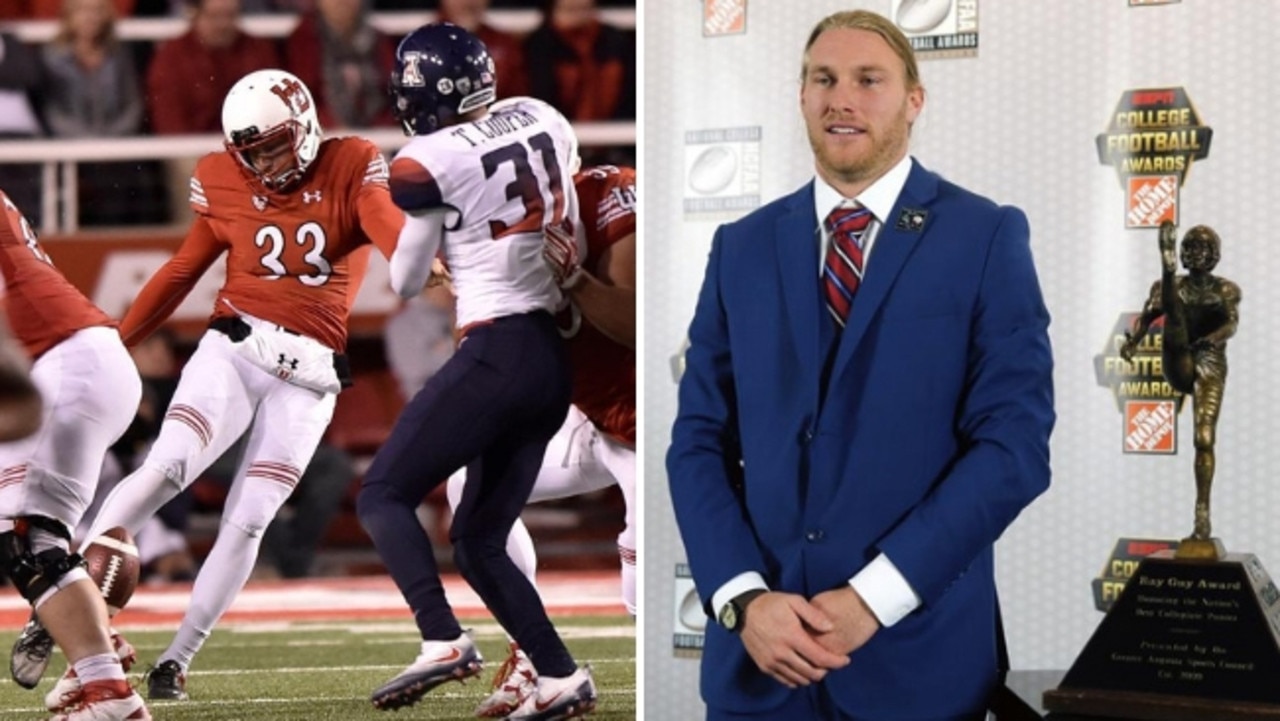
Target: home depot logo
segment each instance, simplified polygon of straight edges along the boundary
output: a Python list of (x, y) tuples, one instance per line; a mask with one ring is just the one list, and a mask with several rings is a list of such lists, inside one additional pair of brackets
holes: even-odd
[(703, 25), (703, 37), (712, 37), (745, 34), (746, 30), (746, 20), (747, 0), (704, 0)]
[(1124, 453), (1173, 454), (1177, 452), (1177, 439), (1176, 428), (1177, 410), (1174, 402), (1170, 400), (1158, 401), (1144, 401), (1130, 400), (1125, 402), (1125, 426), (1123, 449)]
[(1172, 222), (1175, 226), (1179, 224), (1178, 209), (1179, 205), (1178, 180), (1176, 175), (1162, 175), (1158, 176), (1132, 176), (1127, 179), (1127, 190), (1128, 204), (1125, 224), (1126, 228), (1157, 228), (1165, 221)]

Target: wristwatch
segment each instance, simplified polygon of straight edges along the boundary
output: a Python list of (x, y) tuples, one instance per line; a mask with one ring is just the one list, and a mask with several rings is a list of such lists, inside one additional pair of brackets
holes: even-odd
[(751, 589), (740, 594), (731, 599), (719, 612), (718, 621), (725, 629), (733, 633), (740, 633), (745, 623), (745, 612), (748, 604), (758, 596), (768, 592), (764, 589)]

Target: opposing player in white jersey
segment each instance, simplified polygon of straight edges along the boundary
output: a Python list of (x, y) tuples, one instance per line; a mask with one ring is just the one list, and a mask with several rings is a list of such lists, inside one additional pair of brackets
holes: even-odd
[(374, 706), (387, 709), (410, 705), (444, 681), (478, 675), (482, 659), (445, 598), (431, 543), (414, 512), (420, 500), (464, 465), (469, 475), (450, 530), (456, 566), (499, 621), (527, 652), (540, 674), (540, 683), (510, 718), (572, 718), (594, 709), (596, 694), (589, 667), (579, 668), (551, 623), (536, 590), (505, 554), (507, 536), (533, 488), (547, 443), (564, 420), (571, 396), (567, 354), (552, 317), (562, 293), (542, 257), (544, 225), (577, 220), (577, 198), (572, 182), (577, 143), (568, 121), (546, 103), (516, 97), (495, 105), (494, 64), (482, 42), (458, 26), (442, 23), (420, 27), (399, 43), (391, 83), (395, 112), (412, 138), (391, 165), (392, 198), (408, 215), (391, 260), (391, 280), (396, 291), (407, 298), (419, 293), (430, 277), (432, 260), (442, 249), (455, 284), (461, 341), (456, 353), (409, 402), (365, 476), (356, 505), (361, 521), (414, 613), (423, 643), (416, 661), (371, 695)]
[[(544, 254), (570, 301), (557, 316), (560, 331), (568, 343), (572, 372), (572, 404), (564, 425), (549, 444), (529, 503), (579, 495), (617, 484), (625, 502), (625, 524), (618, 537), (623, 601), (630, 614), (636, 614), (635, 442), (636, 438), (635, 366), (636, 174), (634, 168), (602, 166), (582, 170), (575, 178), (587, 248), (586, 257), (577, 256), (577, 240), (558, 226), (548, 226)], [(537, 673), (526, 655), (513, 641), (508, 657), (493, 678), (493, 693), (476, 708), (477, 717), (503, 717), (512, 712), (536, 683)], [(536, 551), (526, 526), (518, 520), (508, 538), (508, 554), (531, 582), (535, 582)], [(464, 473), (455, 473), (448, 482), (449, 503), (456, 507), (465, 484)]]

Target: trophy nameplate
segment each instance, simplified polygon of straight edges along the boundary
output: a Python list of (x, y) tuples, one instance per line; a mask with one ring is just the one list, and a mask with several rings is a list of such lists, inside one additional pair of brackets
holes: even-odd
[(1144, 559), (1057, 689), (1045, 692), (1044, 705), (1048, 710), (1090, 716), (1161, 721), (1192, 721), (1267, 718), (1280, 718), (1280, 593), (1254, 554), (1231, 554), (1216, 562), (1178, 558), (1174, 551), (1160, 551)]

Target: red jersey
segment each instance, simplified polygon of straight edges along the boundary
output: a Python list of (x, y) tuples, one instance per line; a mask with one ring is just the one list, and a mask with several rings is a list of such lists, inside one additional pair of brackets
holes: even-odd
[(13, 334), (25, 347), (30, 357), (34, 360), (63, 340), (85, 328), (99, 326), (114, 326), (114, 321), (94, 305), (56, 269), (40, 245), (28, 222), (5, 193), (0, 191), (3, 214), (0, 218), (0, 274), (3, 280), (3, 297), (0, 301)]
[[(634, 445), (636, 437), (635, 351), (611, 340), (582, 317), (580, 328), (571, 335), (567, 334), (572, 374), (572, 401), (601, 431)], [(584, 170), (575, 176), (575, 185), (580, 199), (580, 211), (587, 238), (587, 255), (582, 266), (594, 274), (598, 274), (598, 263), (605, 250), (623, 238), (636, 233), (636, 175), (634, 169), (603, 166)], [(581, 316), (577, 308), (570, 308), (573, 317)], [(561, 318), (561, 328), (573, 326)]]
[(173, 312), (212, 263), (226, 251), (226, 278), (215, 303), (213, 318), (247, 313), (320, 341), (337, 352), (345, 350), (349, 311), (366, 272), (370, 242), (389, 258), (394, 249), (404, 216), (390, 199), (386, 161), (372, 142), (349, 136), (324, 141), (302, 181), (285, 193), (264, 193), (248, 182), (237, 160), (225, 151), (207, 155), (199, 161), (192, 178), (190, 202), (197, 217), (177, 253), (146, 284), (120, 325), (126, 344), (133, 345), (151, 333)]

